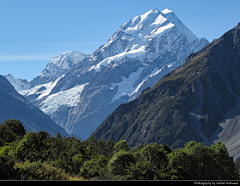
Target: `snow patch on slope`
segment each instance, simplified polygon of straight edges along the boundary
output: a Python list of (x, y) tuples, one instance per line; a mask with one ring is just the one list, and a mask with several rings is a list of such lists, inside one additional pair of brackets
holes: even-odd
[[(93, 66), (89, 68), (89, 71), (93, 70), (93, 69), (97, 71), (98, 72), (102, 69), (100, 68), (108, 65), (112, 63), (113, 62), (117, 62), (127, 57), (128, 58), (140, 59), (140, 60), (143, 59), (143, 55), (145, 52), (145, 47), (143, 46), (139, 47), (141, 48), (130, 50), (132, 51), (126, 52), (125, 51), (121, 53), (111, 57), (108, 57), (104, 59), (96, 65), (93, 65)], [(134, 49), (137, 46), (133, 46)], [(117, 66), (116, 64), (115, 66)]]
[(34, 94), (39, 95), (36, 100), (39, 100), (46, 96), (47, 96), (51, 93), (52, 89), (56, 86), (57, 82), (63, 77), (65, 76), (63, 75), (64, 76), (60, 77), (57, 79), (55, 81), (43, 84), (37, 85), (30, 89), (24, 90), (19, 90), (18, 93), (20, 93), (20, 94), (25, 96), (29, 96)]
[(118, 90), (112, 99), (111, 102), (112, 103), (120, 98), (120, 97), (124, 96), (128, 96), (130, 97), (133, 93), (136, 88), (135, 89), (134, 85), (136, 81), (137, 80), (144, 69), (143, 67), (140, 67), (137, 71), (130, 74), (128, 78), (124, 77), (123, 75), (122, 80), (120, 83), (111, 83), (111, 87), (112, 89), (118, 86)]

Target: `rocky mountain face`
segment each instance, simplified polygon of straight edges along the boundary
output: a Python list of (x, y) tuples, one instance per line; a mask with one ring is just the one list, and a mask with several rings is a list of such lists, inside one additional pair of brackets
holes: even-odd
[(120, 105), (98, 128), (92, 135), (93, 136), (105, 140), (111, 140), (119, 141), (125, 139), (132, 146), (154, 142), (163, 143), (167, 144), (173, 148), (178, 148), (183, 146), (183, 144), (191, 140), (202, 142), (207, 146), (217, 141), (224, 142), (228, 149), (230, 155), (236, 157), (240, 156), (239, 138), (240, 130), (239, 124), (240, 106), (239, 98), (240, 92), (240, 24), (227, 32), (221, 37), (205, 47), (198, 52), (190, 55), (182, 65), (162, 78), (159, 82), (150, 89), (145, 91), (136, 99), (125, 104)]
[(105, 45), (101, 46), (97, 51), (78, 62), (67, 72), (47, 81), (41, 78), (44, 84), (39, 84), (28, 90), (18, 91), (27, 97), (27, 99), (46, 113), (58, 124), (64, 128), (70, 134), (77, 134), (83, 139), (87, 139), (103, 121), (110, 114), (120, 105), (136, 98), (148, 87), (152, 87), (156, 83), (165, 75), (176, 68), (183, 63), (188, 55), (201, 49), (209, 43), (205, 38), (198, 39), (176, 16), (173, 12), (167, 9), (160, 11), (155, 8), (142, 15), (133, 18), (118, 29)]
[(35, 107), (23, 96), (18, 93), (5, 77), (0, 75), (0, 88), (1, 86), (0, 93), (0, 122), (2, 122), (7, 119), (17, 119), (21, 121), (27, 132), (28, 131), (34, 131), (38, 132), (42, 130), (42, 131), (46, 131), (54, 135), (58, 132), (63, 136), (69, 136), (64, 129), (52, 121), (49, 116), (45, 114), (39, 109)]

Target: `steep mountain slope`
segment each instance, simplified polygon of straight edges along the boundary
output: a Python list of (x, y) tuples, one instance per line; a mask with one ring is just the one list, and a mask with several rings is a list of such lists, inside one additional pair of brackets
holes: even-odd
[(39, 109), (35, 107), (30, 103), (24, 97), (17, 93), (17, 92), (14, 88), (8, 81), (5, 77), (0, 75), (0, 88), (1, 86), (0, 93), (0, 122), (2, 122), (7, 119), (17, 119), (21, 121), (27, 132), (28, 131), (35, 131), (37, 132), (43, 130), (43, 131), (47, 131), (49, 133), (55, 134), (58, 132), (63, 136), (69, 136), (63, 128), (53, 122), (50, 118), (50, 117), (45, 114)]
[[(42, 109), (45, 113), (49, 114), (54, 121), (61, 126), (69, 133), (77, 134), (84, 139), (90, 136), (93, 131), (101, 124), (104, 119), (120, 105), (138, 97), (145, 88), (151, 87), (160, 80), (163, 76), (183, 63), (188, 55), (199, 50), (208, 44), (207, 40), (203, 38), (199, 40), (176, 16), (173, 12), (167, 9), (161, 12), (155, 8), (142, 15), (134, 17), (128, 22), (122, 25), (119, 29), (109, 40), (105, 45), (101, 46), (98, 50), (75, 65), (66, 73), (48, 84), (42, 84), (34, 87), (30, 90), (20, 92), (24, 95), (35, 105)], [(63, 96), (56, 101), (57, 95)], [(67, 98), (71, 99), (68, 102)]]
[(164, 143), (169, 145), (174, 148), (182, 147), (185, 142), (192, 140), (209, 145), (216, 141), (226, 142), (230, 155), (237, 157), (240, 151), (239, 140), (240, 128), (239, 126), (240, 104), (239, 100), (240, 92), (240, 24), (226, 33), (221, 37), (210, 44), (198, 52), (189, 56), (186, 60), (184, 64), (165, 76), (152, 88), (141, 95), (136, 99), (128, 103), (120, 105), (98, 128), (93, 134), (94, 137), (106, 140), (112, 139), (118, 141), (126, 139), (131, 146), (153, 142)]

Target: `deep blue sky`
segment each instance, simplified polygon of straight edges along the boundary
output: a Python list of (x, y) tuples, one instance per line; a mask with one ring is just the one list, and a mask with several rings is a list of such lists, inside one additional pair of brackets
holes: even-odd
[(199, 38), (204, 37), (210, 41), (219, 37), (224, 33), (235, 26), (240, 22), (240, 0), (136, 0), (0, 0), (0, 74), (6, 75), (10, 73), (14, 76), (20, 78), (30, 80), (40, 74), (52, 57), (66, 51), (73, 50), (80, 51), (90, 54), (94, 52), (100, 45), (105, 44), (118, 28), (133, 17), (144, 13), (155, 7), (161, 11), (166, 8), (173, 10), (179, 19)]

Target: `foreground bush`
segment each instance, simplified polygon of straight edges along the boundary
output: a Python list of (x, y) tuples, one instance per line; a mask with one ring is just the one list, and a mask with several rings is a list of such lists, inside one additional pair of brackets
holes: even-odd
[(40, 161), (29, 163), (31, 162), (27, 160), (26, 162), (22, 162), (18, 163), (13, 167), (16, 169), (18, 169), (22, 176), (20, 177), (24, 177), (25, 180), (66, 180), (70, 179), (70, 178), (69, 174), (66, 174), (64, 170), (54, 167), (53, 167), (45, 162), (43, 163)]
[(201, 143), (196, 142), (192, 141), (185, 145), (185, 148), (181, 148), (172, 152), (168, 155), (169, 163), (168, 168), (176, 170), (175, 176), (179, 179), (202, 180), (224, 180), (239, 179), (239, 172), (235, 163), (234, 162), (232, 157), (229, 157), (227, 150), (224, 144), (219, 142), (209, 147), (205, 146)]

